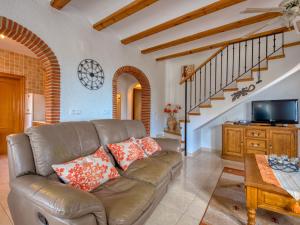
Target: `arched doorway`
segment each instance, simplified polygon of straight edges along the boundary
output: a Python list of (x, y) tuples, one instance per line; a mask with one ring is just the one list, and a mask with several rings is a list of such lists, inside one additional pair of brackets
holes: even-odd
[(39, 60), (41, 60), (45, 73), (45, 119), (47, 123), (55, 123), (59, 122), (60, 118), (60, 67), (57, 58), (54, 53), (51, 49), (45, 42), (32, 32), (26, 28), (19, 24), (5, 17), (0, 16), (0, 33), (22, 44), (28, 48), (34, 53), (35, 53)]
[(142, 89), (141, 94), (142, 103), (141, 104), (141, 120), (145, 126), (148, 135), (149, 133), (150, 135), (150, 124), (151, 102), (151, 90), (149, 81), (145, 74), (142, 71), (135, 67), (131, 66), (123, 66), (116, 71), (114, 75), (112, 83), (113, 97), (113, 118), (117, 119), (117, 105), (118, 97), (117, 93), (118, 87), (118, 78), (121, 76), (125, 74), (129, 74), (133, 76), (137, 79), (140, 84)]

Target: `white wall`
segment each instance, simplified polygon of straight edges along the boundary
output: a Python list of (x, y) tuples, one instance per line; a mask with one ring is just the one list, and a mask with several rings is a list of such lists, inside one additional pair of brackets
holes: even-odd
[(247, 120), (251, 120), (251, 101), (260, 100), (265, 100), (288, 99), (300, 99), (300, 90), (299, 86), (300, 82), (300, 72), (297, 72), (286, 79), (268, 89), (265, 90), (250, 98), (245, 102), (233, 108), (217, 118), (211, 121), (202, 127), (200, 129), (201, 137), (200, 135), (201, 143), (201, 147), (208, 148), (218, 150), (222, 149), (222, 124), (227, 121)]
[[(15, 21), (29, 29), (40, 37), (51, 47), (58, 59), (61, 69), (61, 121), (78, 120), (86, 120), (112, 117), (112, 78), (115, 71), (120, 67), (126, 65), (131, 65), (140, 69), (147, 75), (152, 89), (151, 96), (151, 131), (153, 136), (163, 130), (162, 111), (164, 103), (164, 65), (161, 63), (156, 63), (154, 59), (143, 55), (139, 54), (138, 50), (131, 47), (122, 45), (110, 28), (104, 30), (100, 32), (95, 31), (86, 18), (80, 17), (80, 12), (71, 6), (59, 11), (51, 7), (48, 1), (34, 0), (1, 0), (0, 16), (4, 16)], [(91, 58), (97, 60), (102, 67), (105, 73), (105, 85), (99, 90), (95, 91), (91, 91), (83, 87), (80, 83), (77, 77), (77, 69), (79, 62), (86, 58)], [(75, 115), (70, 112), (77, 109), (81, 114)]]

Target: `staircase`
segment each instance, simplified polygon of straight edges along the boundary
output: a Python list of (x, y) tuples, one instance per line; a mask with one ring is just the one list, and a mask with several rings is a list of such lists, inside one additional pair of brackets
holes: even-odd
[(249, 96), (271, 86), (285, 77), (300, 62), (299, 45), (299, 41), (285, 43), (285, 33), (281, 32), (264, 32), (248, 38), (241, 38), (238, 42), (226, 44), (222, 47), (198, 67), (196, 68), (194, 72), (183, 79), (179, 84), (184, 85), (185, 97), (185, 114), (182, 123), (182, 132), (185, 154), (187, 154), (187, 151), (192, 152), (199, 148), (198, 140), (200, 135), (199, 128), (243, 101)]

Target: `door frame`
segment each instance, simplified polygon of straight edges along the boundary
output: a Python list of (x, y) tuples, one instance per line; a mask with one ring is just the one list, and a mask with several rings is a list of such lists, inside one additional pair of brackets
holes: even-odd
[(19, 75), (17, 75), (5, 73), (0, 72), (0, 78), (8, 78), (18, 80), (20, 83), (20, 93), (21, 97), (20, 108), (20, 115), (21, 115), (19, 119), (20, 128), (20, 132), (24, 130), (25, 111), (25, 76)]

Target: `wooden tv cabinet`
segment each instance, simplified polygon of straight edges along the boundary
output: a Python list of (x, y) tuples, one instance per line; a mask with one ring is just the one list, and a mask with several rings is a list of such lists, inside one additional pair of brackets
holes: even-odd
[(222, 158), (232, 160), (240, 161), (244, 161), (244, 156), (246, 153), (263, 154), (275, 154), (280, 155), (285, 154), (291, 157), (296, 157), (298, 154), (298, 128), (292, 125), (285, 127), (265, 125), (252, 124), (248, 125), (241, 125), (223, 124), (222, 147)]

